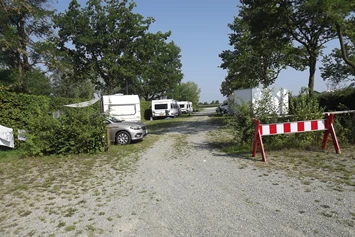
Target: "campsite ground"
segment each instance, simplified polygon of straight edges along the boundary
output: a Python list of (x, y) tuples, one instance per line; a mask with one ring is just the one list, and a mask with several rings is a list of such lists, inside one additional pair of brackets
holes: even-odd
[(25, 159), (0, 163), (0, 232), (2, 236), (355, 236), (355, 196), (354, 175), (355, 161), (351, 149), (345, 149), (340, 157), (330, 150), (326, 152), (298, 152), (288, 151), (268, 153), (269, 161), (266, 165), (258, 158), (253, 158), (243, 155), (222, 153), (217, 147), (220, 124), (212, 122), (208, 115), (214, 112), (216, 108), (210, 108), (187, 118), (173, 126), (153, 130), (143, 142), (127, 146), (125, 150), (144, 145), (148, 145), (145, 150), (131, 155), (123, 154), (117, 147), (112, 147), (110, 153), (95, 158), (82, 156), (78, 157), (50, 158), (33, 161)]

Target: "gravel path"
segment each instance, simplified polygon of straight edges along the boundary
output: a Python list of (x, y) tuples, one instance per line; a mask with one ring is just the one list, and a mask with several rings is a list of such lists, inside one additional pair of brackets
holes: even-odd
[[(300, 181), (276, 171), (270, 172), (255, 166), (254, 162), (228, 156), (208, 146), (208, 132), (216, 128), (209, 123), (207, 113), (215, 111), (212, 109), (189, 118), (190, 122), (183, 123), (179, 126), (155, 135), (158, 141), (139, 158), (133, 171), (129, 171), (127, 175), (113, 176), (112, 179), (101, 180), (111, 172), (105, 166), (97, 170), (95, 186), (105, 195), (99, 196), (93, 190), (77, 194), (73, 200), (64, 200), (59, 197), (53, 201), (38, 200), (39, 206), (52, 204), (54, 209), (65, 206), (68, 214), (68, 208), (75, 208), (74, 214), (55, 219), (59, 216), (54, 210), (52, 215), (39, 209), (20, 220), (16, 219), (2, 220), (1, 226), (6, 236), (140, 236), (260, 236), (355, 236), (355, 193), (348, 190), (338, 192), (331, 189), (324, 183), (315, 180), (307, 186)], [(10, 225), (16, 221), (16, 226)]]
[[(198, 121), (196, 126), (185, 129), (178, 128), (172, 129), (165, 134), (156, 145), (143, 155), (138, 164), (138, 170), (129, 182), (133, 184), (135, 190), (127, 197), (118, 200), (114, 204), (122, 207), (126, 211), (122, 218), (115, 225), (117, 232), (111, 236), (287, 236), (355, 236), (355, 230), (353, 225), (355, 196), (353, 192), (337, 192), (330, 190), (322, 183), (315, 181), (308, 185), (304, 185), (299, 181), (278, 173), (266, 173), (243, 161), (226, 156), (209, 148), (206, 136), (207, 132), (214, 128), (209, 124), (206, 116), (191, 117), (192, 120)], [(176, 143), (183, 143), (181, 136), (186, 137), (188, 146), (183, 149), (176, 148)], [(175, 149), (181, 151), (177, 155)]]

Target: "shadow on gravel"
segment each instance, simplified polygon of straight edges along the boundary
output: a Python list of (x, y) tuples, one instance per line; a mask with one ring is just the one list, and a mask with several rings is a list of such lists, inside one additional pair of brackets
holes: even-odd
[(206, 150), (210, 151), (213, 155), (213, 156), (224, 157), (230, 159), (249, 160), (247, 161), (259, 162), (259, 161), (263, 162), (261, 158), (257, 157), (252, 157), (251, 155), (251, 151), (249, 152), (237, 152), (228, 154), (221, 151), (220, 150), (222, 147), (233, 146), (233, 144), (229, 143), (224, 144), (211, 142), (205, 143), (195, 143), (193, 142), (189, 144), (191, 145), (196, 149), (202, 150)]
[(210, 123), (206, 121), (168, 121), (170, 122), (155, 124), (148, 124), (147, 126), (150, 134), (161, 135), (172, 133), (183, 134), (194, 134), (200, 132), (209, 131), (210, 129), (214, 129), (215, 125)]

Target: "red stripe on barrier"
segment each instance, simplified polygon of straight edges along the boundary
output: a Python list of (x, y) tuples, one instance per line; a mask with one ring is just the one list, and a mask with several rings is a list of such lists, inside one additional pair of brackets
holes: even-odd
[(298, 122), (297, 125), (297, 131), (299, 132), (303, 132), (304, 130), (304, 122)]
[(269, 128), (270, 130), (270, 134), (276, 134), (277, 133), (277, 129), (276, 124), (270, 124)]
[(262, 126), (259, 126), (259, 131), (261, 135), (263, 135), (263, 131)]
[(314, 130), (318, 130), (318, 121), (311, 121), (311, 130), (313, 131)]
[(291, 124), (289, 123), (285, 123), (284, 126), (284, 133), (290, 133), (291, 131)]

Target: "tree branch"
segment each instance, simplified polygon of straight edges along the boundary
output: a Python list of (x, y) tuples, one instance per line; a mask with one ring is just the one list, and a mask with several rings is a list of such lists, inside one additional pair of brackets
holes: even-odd
[(355, 63), (350, 60), (347, 55), (343, 39), (343, 37), (340, 24), (338, 23), (336, 23), (336, 27), (339, 41), (341, 48), (342, 57), (347, 65), (348, 65), (354, 69), (355, 69)]

